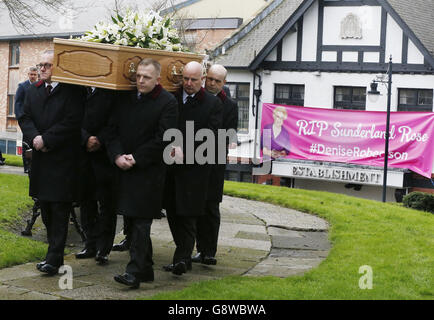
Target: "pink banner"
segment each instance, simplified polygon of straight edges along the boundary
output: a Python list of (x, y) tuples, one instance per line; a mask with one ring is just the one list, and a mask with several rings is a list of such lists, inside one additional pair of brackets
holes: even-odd
[[(264, 160), (280, 158), (350, 163), (373, 166), (384, 167), (384, 160), (386, 121), (386, 112), (339, 110), (263, 104), (261, 128), (262, 137), (261, 154)], [(406, 168), (431, 179), (434, 156), (434, 113), (406, 112), (392, 112), (390, 123), (389, 158), (389, 167)]]

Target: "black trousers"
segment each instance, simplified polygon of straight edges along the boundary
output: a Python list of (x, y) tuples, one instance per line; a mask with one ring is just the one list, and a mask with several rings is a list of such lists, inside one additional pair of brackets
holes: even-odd
[(217, 250), (218, 237), (220, 225), (220, 217), (219, 202), (207, 201), (205, 211), (205, 215), (198, 217), (197, 222), (196, 247), (198, 252), (201, 252), (204, 256), (208, 256), (215, 257)]
[(117, 217), (115, 211), (114, 198), (109, 189), (104, 191), (102, 199), (98, 201), (94, 200), (88, 200), (80, 202), (80, 216), (82, 227), (87, 237), (86, 244), (86, 248), (90, 249), (94, 249), (105, 255), (109, 254), (113, 245), (116, 229), (116, 223)]
[(151, 231), (152, 219), (147, 219), (127, 217), (123, 217), (128, 220), (130, 228), (128, 235), (131, 241), (130, 248), (130, 260), (126, 268), (126, 272), (134, 275), (140, 278), (141, 276), (145, 277), (152, 269), (153, 262), (152, 259), (152, 244), (150, 234)]
[(42, 219), (47, 231), (48, 249), (47, 254), (45, 259), (46, 263), (53, 265), (55, 267), (59, 267), (63, 265), (64, 261), (64, 250), (67, 237), (70, 213), (72, 209), (72, 203), (68, 202), (52, 202), (40, 201), (41, 213)]
[(197, 217), (185, 216), (181, 216), (177, 215), (175, 211), (171, 209), (166, 208), (167, 217), (169, 225), (176, 247), (173, 259), (173, 264), (183, 261), (187, 264), (191, 264), (191, 257), (194, 247), (195, 242), (196, 234)]

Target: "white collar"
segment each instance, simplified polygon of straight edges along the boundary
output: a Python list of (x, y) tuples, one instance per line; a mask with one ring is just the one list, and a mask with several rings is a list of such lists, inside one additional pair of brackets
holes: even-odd
[(48, 87), (46, 86), (51, 85), (52, 86), (52, 90), (54, 90), (54, 88), (60, 83), (58, 82), (51, 82), (49, 85), (46, 81), (45, 83), (45, 87)]

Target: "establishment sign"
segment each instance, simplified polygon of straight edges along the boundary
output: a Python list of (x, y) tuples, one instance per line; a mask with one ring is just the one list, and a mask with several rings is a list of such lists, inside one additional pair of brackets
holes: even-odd
[[(282, 161), (273, 161), (272, 174), (278, 176), (296, 178), (318, 180), (330, 181), (355, 184), (368, 185), (376, 185), (381, 186), (383, 183), (383, 175), (384, 173), (382, 169), (366, 168), (355, 166), (343, 166), (319, 164), (313, 164), (300, 162)], [(389, 170), (388, 174), (387, 184), (389, 187), (404, 188), (404, 170)]]
[[(334, 162), (382, 168), (384, 164), (384, 151), (386, 131), (386, 112), (378, 112), (328, 109), (273, 105), (264, 103), (262, 110), (261, 135), (261, 156), (263, 160), (280, 159), (307, 160), (325, 162)], [(391, 115), (389, 149), (389, 167), (394, 168), (408, 169), (426, 177), (431, 178), (434, 156), (434, 113), (408, 112), (393, 112)], [(328, 176), (332, 180), (343, 172), (329, 171), (310, 172), (309, 174), (320, 176)], [(358, 174), (355, 179), (368, 179), (364, 174)], [(368, 176), (370, 181), (378, 178)]]

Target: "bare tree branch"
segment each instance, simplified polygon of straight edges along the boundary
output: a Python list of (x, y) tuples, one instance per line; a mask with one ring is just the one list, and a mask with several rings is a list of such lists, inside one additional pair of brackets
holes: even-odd
[(152, 1), (148, 0), (147, 2), (154, 11), (159, 12), (165, 9), (176, 6), (175, 5), (175, 1), (173, 0), (160, 0)]
[(50, 25), (51, 21), (47, 19), (47, 15), (42, 16), (40, 12), (48, 11), (61, 12), (65, 11), (65, 6), (68, 0), (0, 0), (0, 7), (5, 7), (7, 10), (13, 26), (18, 30), (31, 32), (32, 27), (34, 24), (38, 24), (46, 26)]

